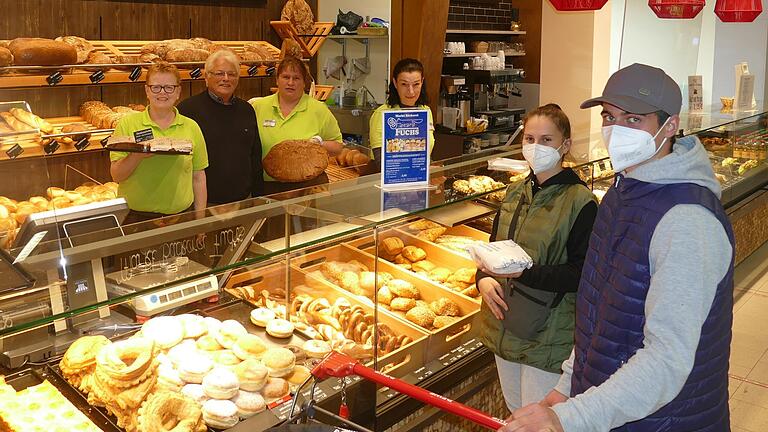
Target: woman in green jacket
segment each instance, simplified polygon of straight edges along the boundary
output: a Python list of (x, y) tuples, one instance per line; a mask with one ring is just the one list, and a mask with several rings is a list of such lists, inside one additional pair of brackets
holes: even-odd
[(558, 382), (561, 364), (570, 354), (573, 344), (575, 297), (592, 227), (597, 213), (597, 199), (572, 169), (562, 167), (563, 157), (571, 149), (570, 122), (559, 106), (550, 103), (531, 112), (524, 118), (523, 155), (533, 171), (526, 179), (509, 185), (505, 198), (494, 221), (491, 241), (514, 240), (530, 255), (534, 263), (532, 267), (519, 273), (502, 277), (478, 269), (477, 284), (483, 298), (481, 317), (483, 342), (495, 355), (500, 380), (506, 403), (510, 411), (543, 399)]

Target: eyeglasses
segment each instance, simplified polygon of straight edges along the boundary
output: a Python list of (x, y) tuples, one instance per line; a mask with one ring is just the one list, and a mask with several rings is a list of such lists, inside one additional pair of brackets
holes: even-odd
[(236, 72), (220, 71), (216, 71), (211, 73), (210, 74), (219, 79), (226, 78), (224, 77), (233, 78), (238, 78), (239, 76), (240, 75)]
[(161, 90), (165, 92), (167, 94), (173, 93), (174, 92), (176, 88), (181, 87), (178, 85), (147, 85), (151, 92), (155, 94), (160, 94)]

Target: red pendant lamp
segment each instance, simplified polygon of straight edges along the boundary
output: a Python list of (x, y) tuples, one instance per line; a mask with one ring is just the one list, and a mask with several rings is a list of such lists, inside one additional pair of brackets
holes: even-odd
[(550, 0), (551, 4), (559, 11), (582, 11), (599, 10), (606, 4), (608, 0)]
[(762, 0), (717, 0), (715, 7), (715, 14), (724, 22), (753, 22), (762, 11)]
[(701, 11), (705, 5), (705, 0), (649, 0), (648, 5), (659, 18), (666, 19), (691, 19), (697, 16)]

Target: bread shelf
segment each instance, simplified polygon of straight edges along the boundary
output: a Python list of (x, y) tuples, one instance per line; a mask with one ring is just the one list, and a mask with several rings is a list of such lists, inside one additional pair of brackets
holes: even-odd
[[(469, 52), (471, 53), (453, 54), (445, 54), (444, 57), (447, 58), (455, 58), (470, 57), (481, 56), (482, 54), (497, 55), (494, 53), (481, 53)], [(505, 57), (514, 57), (523, 56), (526, 54), (522, 52), (509, 53), (509, 54), (505, 53)]]
[(448, 34), (471, 34), (494, 35), (525, 35), (527, 31), (506, 31), (486, 30), (456, 29), (449, 29), (445, 31)]
[(36, 139), (40, 135), (33, 133), (23, 133), (17, 136), (5, 136), (0, 138), (0, 161), (11, 159), (6, 152), (17, 144), (25, 151), (14, 159), (21, 159), (33, 157), (53, 156), (74, 153), (102, 151), (103, 147), (100, 143), (101, 140), (111, 134), (112, 129), (99, 129), (96, 133), (96, 128), (83, 120), (81, 116), (70, 116), (45, 119), (54, 126), (54, 135), (59, 134), (62, 127), (69, 124), (80, 124), (85, 126), (89, 130), (77, 134), (92, 133), (87, 147), (82, 150), (78, 150), (73, 144), (60, 144), (59, 148), (54, 152), (48, 154), (40, 143)]
[(282, 39), (291, 39), (297, 42), (301, 48), (304, 56), (312, 58), (317, 53), (322, 45), (325, 41), (334, 25), (334, 22), (315, 22), (313, 29), (311, 34), (299, 34), (297, 30), (290, 21), (270, 21), (271, 25)]

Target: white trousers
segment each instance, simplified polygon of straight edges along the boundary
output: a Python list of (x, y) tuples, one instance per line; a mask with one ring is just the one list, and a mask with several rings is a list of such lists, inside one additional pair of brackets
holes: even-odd
[(530, 366), (508, 361), (498, 356), (495, 356), (496, 363), (501, 386), (505, 401), (510, 411), (511, 412), (526, 405), (539, 402), (556, 386), (560, 378), (560, 374), (552, 373)]

